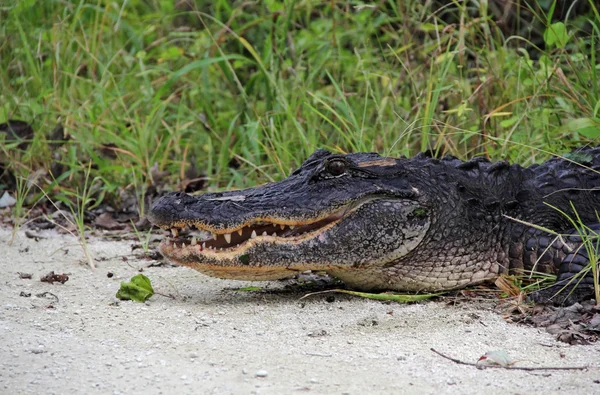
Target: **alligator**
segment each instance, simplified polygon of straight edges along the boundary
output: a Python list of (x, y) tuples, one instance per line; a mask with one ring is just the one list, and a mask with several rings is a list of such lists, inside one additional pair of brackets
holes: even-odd
[(502, 274), (555, 274), (557, 279), (553, 286), (534, 295), (535, 301), (568, 304), (590, 297), (594, 291), (594, 277), (599, 275), (591, 263), (599, 251), (597, 237), (600, 227), (600, 147), (582, 148), (569, 154), (526, 167), (504, 161), (491, 162), (482, 156), (464, 162), (451, 155), (436, 159), (429, 153), (421, 153), (412, 158), (383, 157), (375, 153), (336, 154), (322, 149), (316, 151), (286, 179), (252, 188), (192, 196), (181, 192), (171, 192), (159, 198), (152, 206), (148, 218), (154, 225), (172, 232), (161, 244), (162, 255), (177, 264), (187, 266), (213, 277), (244, 280), (270, 280), (286, 278), (308, 270), (324, 271), (354, 289), (369, 291), (409, 291), (428, 292), (453, 290), (495, 279)]

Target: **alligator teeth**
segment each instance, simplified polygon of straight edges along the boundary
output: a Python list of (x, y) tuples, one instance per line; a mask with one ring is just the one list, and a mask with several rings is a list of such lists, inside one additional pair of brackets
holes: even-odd
[(177, 228), (171, 228), (171, 232), (173, 236), (174, 237), (178, 237), (179, 232)]
[(174, 242), (173, 245), (173, 249), (177, 249), (177, 243)]
[(273, 232), (272, 236), (274, 237), (278, 237), (277, 236), (276, 232)]
[(286, 227), (285, 226), (284, 224), (281, 224), (279, 225), (282, 230)]
[(251, 238), (253, 239), (257, 237), (257, 234), (255, 230), (253, 230), (251, 234)]
[(241, 236), (242, 236), (243, 232), (243, 231), (244, 230), (241, 229), (237, 230), (238, 235)]
[(267, 232), (265, 230), (262, 234), (262, 236), (268, 236)]
[(289, 225), (290, 229), (294, 230), (293, 229), (297, 226), (293, 225)]
[(185, 242), (182, 242), (181, 248), (185, 248), (186, 247)]
[(202, 244), (202, 248), (205, 249), (206, 249), (206, 244), (204, 241)]
[(227, 233), (223, 235), (225, 236), (224, 237), (227, 243), (230, 244), (231, 242), (231, 233)]
[(193, 246), (197, 245), (197, 240), (195, 236), (193, 236), (191, 240), (191, 245)]
[(210, 233), (212, 234), (212, 238), (215, 240), (217, 240), (217, 236), (219, 236), (215, 233)]

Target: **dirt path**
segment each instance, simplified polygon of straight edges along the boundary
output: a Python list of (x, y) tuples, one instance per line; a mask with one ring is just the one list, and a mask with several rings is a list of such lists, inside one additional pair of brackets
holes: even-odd
[[(544, 330), (508, 324), (496, 313), (477, 303), (457, 307), (434, 301), (413, 305), (388, 304), (338, 295), (330, 304), (323, 295), (299, 301), (296, 294), (271, 294), (231, 290), (249, 283), (212, 279), (185, 268), (156, 267), (143, 269), (158, 292), (175, 294), (176, 300), (156, 295), (146, 303), (116, 302), (115, 295), (121, 281), (127, 280), (149, 262), (136, 259), (131, 252), (131, 243), (93, 239), (89, 244), (99, 267), (93, 272), (83, 264), (82, 253), (74, 239), (50, 232), (37, 242), (20, 233), (12, 246), (8, 245), (10, 230), (0, 230), (0, 393), (101, 394), (166, 393), (273, 394), (310, 392), (314, 394), (409, 393), (460, 393), (464, 394), (519, 393), (600, 393), (600, 345), (572, 346), (557, 342)], [(457, 365), (430, 352), (431, 347), (458, 358), (474, 362), (487, 351), (501, 349), (525, 366), (595, 366), (587, 371), (526, 372), (497, 369), (478, 370), (472, 367)], [(38, 279), (50, 271), (69, 274), (70, 279), (64, 285), (43, 283)], [(262, 287), (281, 288), (281, 283), (254, 283)], [(17, 272), (32, 273), (33, 279), (20, 279)], [(38, 297), (42, 292), (50, 292), (58, 298)]]

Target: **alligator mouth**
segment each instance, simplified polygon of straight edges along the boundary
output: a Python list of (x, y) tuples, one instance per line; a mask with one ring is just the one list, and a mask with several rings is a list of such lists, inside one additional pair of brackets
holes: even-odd
[(173, 237), (167, 237), (163, 242), (163, 250), (175, 249), (175, 250), (192, 248), (197, 252), (204, 254), (210, 253), (228, 255), (243, 250), (251, 241), (255, 243), (266, 242), (295, 242), (314, 237), (332, 227), (353, 209), (349, 206), (345, 206), (332, 212), (311, 221), (307, 220), (302, 221), (298, 220), (281, 218), (257, 218), (250, 220), (236, 228), (214, 230), (210, 227), (199, 222), (176, 222), (169, 227)]

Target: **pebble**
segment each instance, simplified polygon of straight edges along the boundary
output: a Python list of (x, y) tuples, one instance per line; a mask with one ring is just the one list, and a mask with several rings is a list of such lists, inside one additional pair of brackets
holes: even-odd
[(266, 377), (268, 376), (268, 372), (265, 370), (258, 370), (256, 373), (256, 377)]

